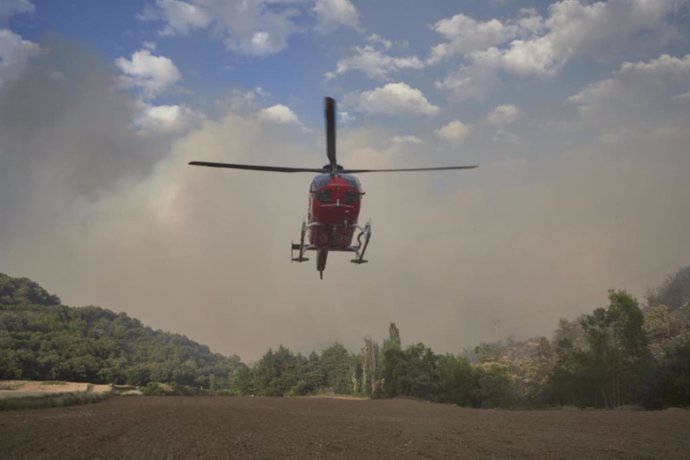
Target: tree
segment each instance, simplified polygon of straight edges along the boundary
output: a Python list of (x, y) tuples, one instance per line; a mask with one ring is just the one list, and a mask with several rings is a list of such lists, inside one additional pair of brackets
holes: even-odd
[(468, 358), (455, 356), (451, 354), (439, 355), (437, 361), (437, 371), (439, 379), (439, 387), (438, 396), (440, 401), (451, 402), (463, 406), (473, 406), (472, 391), (476, 384), (472, 366), (467, 359)]
[(378, 343), (374, 341), (369, 337), (365, 337), (364, 341), (365, 343), (362, 349), (362, 363), (361, 392), (367, 396), (380, 397), (382, 369), (381, 368), (381, 355)]
[(674, 407), (686, 407), (690, 406), (690, 340), (672, 349), (671, 349), (660, 364), (654, 379), (651, 385), (646, 405), (651, 408)]
[(259, 395), (268, 396), (282, 396), (296, 393), (301, 386), (298, 385), (304, 362), (304, 358), (300, 355), (295, 356), (290, 350), (281, 345), (274, 353), (271, 348), (265, 353), (256, 365), (252, 371), (253, 378), (252, 382), (254, 391)]
[(250, 395), (254, 393), (252, 382), (252, 375), (251, 371), (248, 366), (242, 364), (237, 368), (233, 374), (231, 381), (231, 388), (234, 394), (245, 396)]
[(571, 323), (561, 320), (561, 326), (554, 339), (555, 366), (549, 378), (546, 391), (549, 401), (556, 404), (574, 404), (580, 406), (614, 407), (624, 404), (632, 404), (640, 402), (643, 396), (647, 377), (650, 373), (652, 361), (647, 345), (647, 340), (643, 329), (644, 317), (637, 301), (625, 291), (609, 290), (609, 307), (595, 309), (592, 314), (581, 317), (579, 323), (582, 333)]
[(648, 295), (647, 300), (649, 308), (659, 305), (665, 305), (672, 311), (681, 308), (690, 307), (690, 265), (677, 271), (675, 274), (668, 276), (663, 285)]
[(478, 365), (474, 369), (474, 379), (475, 385), (471, 393), (473, 399), (476, 406), (484, 408), (505, 407), (511, 406), (516, 401), (516, 392), (510, 371), (506, 365), (498, 362), (486, 362)]
[(321, 355), (320, 362), (325, 379), (325, 385), (327, 389), (335, 393), (342, 394), (350, 394), (352, 385), (351, 376), (352, 374), (353, 360), (349, 353), (344, 346), (336, 342), (331, 346), (323, 351)]
[(475, 347), (474, 352), (477, 361), (480, 363), (492, 362), (499, 361), (504, 348), (500, 341), (493, 343), (481, 343)]
[(392, 397), (400, 395), (431, 399), (437, 399), (439, 381), (436, 369), (436, 357), (431, 349), (422, 343), (410, 346), (403, 351), (391, 347), (385, 351), (384, 368), (384, 389), (387, 395)]
[(302, 379), (303, 385), (301, 394), (317, 393), (325, 384), (325, 374), (322, 368), (319, 355), (314, 351), (312, 351), (303, 366)]
[(690, 339), (690, 307), (685, 307), (673, 310), (671, 310), (664, 305), (658, 305), (647, 309), (643, 326), (649, 345), (650, 350), (655, 359), (660, 362), (669, 351), (683, 344)]
[(389, 348), (393, 348), (400, 349), (402, 348), (401, 343), (400, 332), (398, 328), (394, 322), (391, 322), (389, 326), (389, 339), (387, 343)]

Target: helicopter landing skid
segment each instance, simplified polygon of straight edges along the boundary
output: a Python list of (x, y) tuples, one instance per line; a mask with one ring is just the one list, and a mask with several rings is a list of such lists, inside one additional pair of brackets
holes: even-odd
[[(291, 262), (304, 262), (310, 259), (304, 256), (305, 251), (313, 248), (309, 245), (305, 245), (304, 243), (306, 232), (309, 226), (303, 221), (300, 238), (300, 243), (297, 244), (293, 242), (291, 244)], [(295, 251), (299, 251), (297, 258), (294, 255)]]
[[(351, 260), (352, 263), (361, 264), (369, 262), (364, 257), (367, 248), (371, 237), (371, 224), (367, 223), (363, 228), (357, 225), (355, 227), (359, 232), (356, 238), (356, 244), (345, 248), (328, 248), (327, 251), (346, 252), (351, 252), (355, 253), (355, 258)], [(321, 248), (304, 242), (307, 230), (312, 226), (319, 226), (319, 223), (313, 223), (308, 225), (303, 222), (299, 243), (291, 242), (291, 262), (304, 262), (310, 259), (304, 256), (306, 251), (317, 251)]]
[(357, 236), (357, 246), (350, 246), (354, 253), (355, 251), (356, 257), (350, 261), (353, 263), (358, 264), (368, 263), (368, 261), (364, 259), (365, 252), (369, 243), (371, 235), (371, 224), (367, 223), (364, 228), (357, 226), (355, 227), (359, 230), (359, 234)]

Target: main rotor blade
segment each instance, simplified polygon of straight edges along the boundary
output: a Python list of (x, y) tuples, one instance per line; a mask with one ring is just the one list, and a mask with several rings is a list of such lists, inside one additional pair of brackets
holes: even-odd
[(331, 173), (335, 172), (337, 168), (336, 151), (336, 138), (335, 115), (336, 103), (334, 99), (326, 96), (325, 101), (326, 136), (327, 155), (331, 169)]
[(301, 172), (324, 173), (323, 168), (299, 168), (293, 167), (271, 166), (240, 164), (198, 161), (191, 161), (188, 165), (222, 168), (249, 170), (261, 171), (294, 173), (295, 172)]
[(415, 168), (389, 169), (343, 169), (338, 173), (351, 174), (374, 172), (400, 172), (423, 171), (428, 171), (451, 170), (458, 170), (473, 169), (479, 167), (476, 165), (471, 165), (467, 166), (453, 166), (437, 167)]

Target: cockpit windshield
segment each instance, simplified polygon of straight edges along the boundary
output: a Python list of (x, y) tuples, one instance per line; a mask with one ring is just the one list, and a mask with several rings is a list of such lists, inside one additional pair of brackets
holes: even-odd
[[(330, 181), (332, 177), (328, 174), (322, 174), (315, 177), (312, 182), (310, 189), (311, 191), (315, 191), (320, 189), (327, 185)], [(361, 193), (362, 189), (361, 185), (358, 179), (354, 176), (345, 174), (338, 176), (343, 179), (349, 183), (357, 192)]]
[(315, 191), (323, 187), (329, 183), (330, 179), (330, 175), (326, 174), (322, 174), (315, 177), (312, 182), (310, 190)]
[(361, 185), (358, 179), (354, 176), (344, 174), (340, 176), (344, 179), (355, 188), (358, 192), (362, 191)]

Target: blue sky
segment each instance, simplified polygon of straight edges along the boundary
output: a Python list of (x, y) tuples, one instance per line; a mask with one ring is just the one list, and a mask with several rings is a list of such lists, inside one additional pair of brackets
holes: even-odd
[[(433, 7), (418, 1), (352, 3), (348, 1), (255, 1), (253, 7), (242, 9), (240, 1), (125, 1), (116, 3), (83, 1), (57, 2), (35, 2), (13, 0), (8, 3), (9, 29), (23, 38), (37, 43), (52, 35), (70, 38), (91, 48), (105, 60), (131, 59), (133, 54), (151, 47), (150, 56), (169, 59), (181, 76), (156, 93), (154, 102), (181, 103), (199, 110), (209, 110), (203, 103), (221, 97), (231, 89), (251, 90), (259, 87), (268, 94), (262, 102), (287, 104), (298, 117), (317, 123), (319, 111), (312, 108), (325, 92), (341, 100), (348, 94), (373, 90), (389, 83), (402, 82), (420, 91), (431, 104), (442, 107), (447, 120), (456, 113), (475, 118), (503, 102), (516, 103), (563, 100), (588, 84), (607, 77), (625, 61), (644, 61), (667, 51), (681, 57), (687, 49), (687, 4), (676, 0), (656, 2), (615, 1), (607, 3), (583, 2), (528, 2), (506, 1), (433, 2)], [(487, 55), (486, 50), (506, 51), (514, 39), (553, 46), (553, 61), (527, 63), (527, 59), (546, 59), (547, 50), (529, 50), (538, 54), (487, 64), (491, 68), (460, 87), (457, 82), (482, 65), (473, 63), (472, 53)], [(462, 49), (435, 63), (428, 63), (433, 47), (456, 43)], [(323, 76), (357, 54), (370, 61), (355, 63), (331, 80)], [(399, 68), (382, 60), (417, 58), (416, 66)], [(532, 16), (534, 31), (516, 30), (518, 20)], [(251, 46), (251, 39), (263, 33), (269, 38), (266, 45)], [(561, 29), (551, 29), (543, 22), (556, 19)], [(574, 30), (563, 32), (561, 24), (570, 21)], [(448, 36), (440, 32), (444, 19), (450, 31)], [(315, 9), (319, 2), (327, 13), (319, 14)], [(587, 33), (601, 35), (586, 41)], [(195, 23), (190, 11), (200, 17)], [(348, 111), (354, 116), (357, 108)]]
[[(93, 303), (128, 312), (154, 326), (185, 333), (221, 351), (255, 359), (264, 349), (281, 343), (304, 351), (336, 339), (356, 348), (364, 335), (379, 336), (395, 320), (410, 340), (421, 340), (443, 352), (494, 339), (494, 320), (502, 321), (500, 337), (550, 334), (560, 317), (572, 318), (605, 302), (607, 288), (627, 289), (640, 296), (690, 259), (686, 236), (690, 131), (690, 7), (685, 0), (532, 1), (180, 0), (121, 1), (117, 2), (4, 0), (0, 9), (0, 159), (7, 165), (0, 176), (0, 271), (37, 279), (72, 304)], [(301, 224), (309, 178), (192, 170), (184, 165), (193, 159), (312, 166), (324, 164), (322, 98), (327, 95), (339, 100), (338, 153), (340, 162), (353, 168), (480, 164), (473, 172), (361, 177), (367, 195), (361, 217), (373, 221), (372, 264), (359, 268), (332, 256), (324, 282), (318, 284), (312, 267), (289, 265), (285, 249)]]

